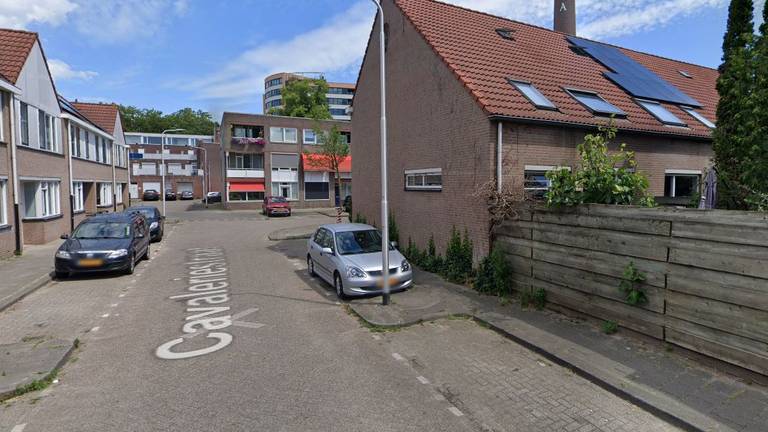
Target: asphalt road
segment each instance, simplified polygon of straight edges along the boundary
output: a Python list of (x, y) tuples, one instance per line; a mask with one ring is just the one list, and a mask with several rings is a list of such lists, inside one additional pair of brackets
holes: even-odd
[[(500, 336), (466, 323), (446, 323), (433, 327), (380, 335), (363, 328), (334, 298), (331, 287), (307, 277), (299, 241), (276, 243), (266, 239), (269, 232), (282, 228), (334, 222), (332, 218), (315, 214), (298, 214), (288, 218), (263, 219), (257, 212), (185, 211), (186, 203), (170, 203), (166, 239), (152, 247), (152, 260), (140, 263), (134, 276), (85, 277), (50, 283), (0, 315), (0, 345), (33, 336), (79, 338), (81, 344), (54, 384), (42, 392), (33, 392), (0, 405), (0, 432), (101, 431), (415, 431), (560, 430), (554, 425), (599, 430), (667, 430), (671, 428), (641, 410), (558, 368), (545, 371), (549, 379), (539, 382), (539, 358), (514, 344), (499, 352)], [(541, 389), (557, 396), (539, 407), (540, 394), (512, 412), (498, 395), (477, 387), (500, 379), (509, 393), (520, 398), (516, 381), (529, 369), (520, 385), (537, 394)], [(439, 355), (458, 343), (465, 344), (468, 355)], [(523, 421), (523, 414), (537, 411), (550, 415)], [(482, 366), (492, 358), (501, 366), (496, 370)], [(569, 402), (580, 409), (566, 409)]]

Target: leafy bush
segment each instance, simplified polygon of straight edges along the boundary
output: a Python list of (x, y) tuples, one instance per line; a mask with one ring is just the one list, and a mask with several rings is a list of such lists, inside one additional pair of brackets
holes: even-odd
[(466, 231), (465, 231), (463, 240), (458, 230), (454, 227), (452, 230), (451, 237), (446, 249), (446, 255), (443, 270), (443, 276), (450, 281), (458, 283), (465, 283), (472, 275), (473, 270), (472, 243)]
[(646, 280), (646, 276), (636, 268), (633, 262), (630, 262), (626, 267), (623, 273), (622, 281), (620, 283), (620, 288), (625, 295), (627, 303), (631, 305), (636, 306), (646, 303), (648, 300), (646, 295), (641, 286), (642, 283)]
[(477, 271), (477, 275), (474, 286), (477, 291), (500, 296), (505, 296), (510, 292), (511, 276), (511, 269), (509, 264), (503, 251), (499, 246), (495, 246), (490, 255), (482, 260)]
[(355, 223), (366, 224), (367, 224), (367, 220), (365, 216), (360, 214), (361, 213), (357, 213), (354, 220)]
[(390, 210), (389, 219), (388, 217), (389, 239), (391, 243), (393, 241), (399, 243), (399, 231), (394, 214)]
[(539, 310), (543, 309), (545, 307), (547, 299), (547, 293), (542, 287), (533, 291), (533, 300), (532, 302), (534, 307)]
[(546, 174), (552, 185), (546, 195), (547, 205), (551, 207), (570, 206), (585, 203), (652, 206), (656, 203), (647, 191), (649, 184), (647, 178), (642, 174), (635, 172), (636, 164), (634, 153), (626, 149), (626, 144), (621, 144), (616, 152), (610, 153), (608, 149), (609, 143), (615, 138), (617, 130), (612, 126), (601, 127), (598, 134), (587, 134), (584, 142), (577, 147), (581, 160), (577, 169), (572, 172), (566, 169), (556, 170)]
[(428, 272), (442, 274), (444, 267), (444, 261), (441, 255), (437, 254), (433, 235), (431, 235), (429, 240), (428, 247), (427, 251), (424, 257), (422, 264), (423, 269)]

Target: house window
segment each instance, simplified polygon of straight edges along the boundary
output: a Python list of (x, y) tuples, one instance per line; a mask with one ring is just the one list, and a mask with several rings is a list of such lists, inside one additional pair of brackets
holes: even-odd
[(329, 110), (331, 115), (334, 116), (348, 116), (349, 114), (346, 109), (332, 108), (330, 109)]
[(313, 144), (318, 144), (318, 138), (314, 130), (310, 129), (304, 129), (303, 132), (303, 143), (306, 144), (315, 145)]
[(278, 143), (297, 143), (297, 128), (270, 127), (270, 141)]
[(80, 149), (78, 153), (78, 156), (83, 158), (88, 159), (89, 152), (88, 143), (88, 132), (83, 129), (78, 128), (79, 132), (79, 145)]
[(251, 169), (264, 170), (264, 158), (263, 154), (251, 154), (229, 153), (228, 160), (228, 169)]
[(7, 190), (7, 186), (8, 182), (7, 179), (0, 179), (0, 226), (8, 225), (8, 209)]
[(271, 190), (272, 196), (281, 196), (289, 200), (298, 200), (298, 183), (292, 182), (280, 182), (278, 183), (272, 182), (271, 186)]
[(329, 172), (306, 172), (305, 170), (304, 175), (305, 200), (327, 200), (330, 198), (329, 187)]
[(26, 181), (22, 183), (23, 196), (24, 200), (23, 207), (24, 214), (26, 218), (41, 218), (60, 215), (60, 183), (57, 181)]
[(52, 151), (57, 151), (55, 144), (55, 131), (54, 118), (41, 110), (38, 110), (39, 147), (41, 149)]
[(73, 182), (73, 192), (72, 190), (73, 197), (73, 212), (79, 212), (84, 210), (84, 193), (83, 182)]
[(5, 142), (6, 140), (4, 133), (5, 129), (4, 124), (4, 105), (5, 97), (4, 93), (0, 92), (0, 142)]
[(29, 137), (29, 108), (27, 104), (21, 101), (20, 106), (20, 118), (21, 140), (21, 145), (26, 146), (30, 146)]
[(699, 191), (701, 176), (701, 172), (692, 170), (667, 170), (665, 176), (665, 189), (664, 196), (669, 198), (686, 197), (691, 197), (699, 195)]
[(112, 205), (112, 183), (98, 183), (97, 206), (100, 207), (104, 207)]
[(123, 202), (123, 187), (124, 187), (122, 183), (118, 183), (116, 184), (115, 195), (116, 203), (118, 204), (122, 204)]
[(347, 132), (341, 131), (340, 134), (342, 138), (342, 142), (344, 142), (348, 145), (352, 144), (351, 143), (351, 132)]
[(263, 201), (264, 197), (264, 192), (229, 192), (229, 201)]
[(442, 190), (442, 172), (441, 168), (436, 168), (434, 169), (406, 170), (405, 173), (405, 190), (416, 190), (438, 191)]
[(533, 198), (538, 198), (536, 199), (544, 198), (544, 196), (549, 189), (551, 184), (550, 180), (546, 176), (547, 170), (525, 170), (524, 177), (524, 190), (527, 195)]
[(264, 129), (260, 126), (250, 126), (234, 125), (232, 133), (233, 137), (242, 138), (263, 138), (264, 134)]

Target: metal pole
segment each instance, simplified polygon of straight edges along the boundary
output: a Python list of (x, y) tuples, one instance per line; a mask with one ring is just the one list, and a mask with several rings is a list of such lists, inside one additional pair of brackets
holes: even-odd
[(376, 5), (378, 9), (380, 33), (379, 34), (380, 65), (381, 117), (380, 131), (381, 137), (381, 194), (382, 254), (382, 268), (383, 288), (382, 305), (390, 305), (389, 265), (389, 246), (388, 213), (388, 188), (387, 183), (388, 179), (387, 162), (386, 108), (385, 49), (384, 14), (380, 1), (376, 0), (372, 0)]
[(164, 156), (165, 144), (165, 137), (166, 131), (162, 131), (161, 136), (161, 187), (162, 211), (162, 216), (165, 217), (166, 215), (166, 204), (165, 167), (165, 160)]

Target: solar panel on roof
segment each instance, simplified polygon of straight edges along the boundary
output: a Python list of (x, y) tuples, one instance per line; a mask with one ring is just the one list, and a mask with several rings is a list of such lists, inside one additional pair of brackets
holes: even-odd
[(568, 41), (587, 52), (590, 56), (611, 71), (603, 73), (609, 79), (635, 97), (649, 99), (676, 104), (701, 107), (700, 103), (684, 93), (616, 48), (611, 46), (571, 36), (567, 36)]

